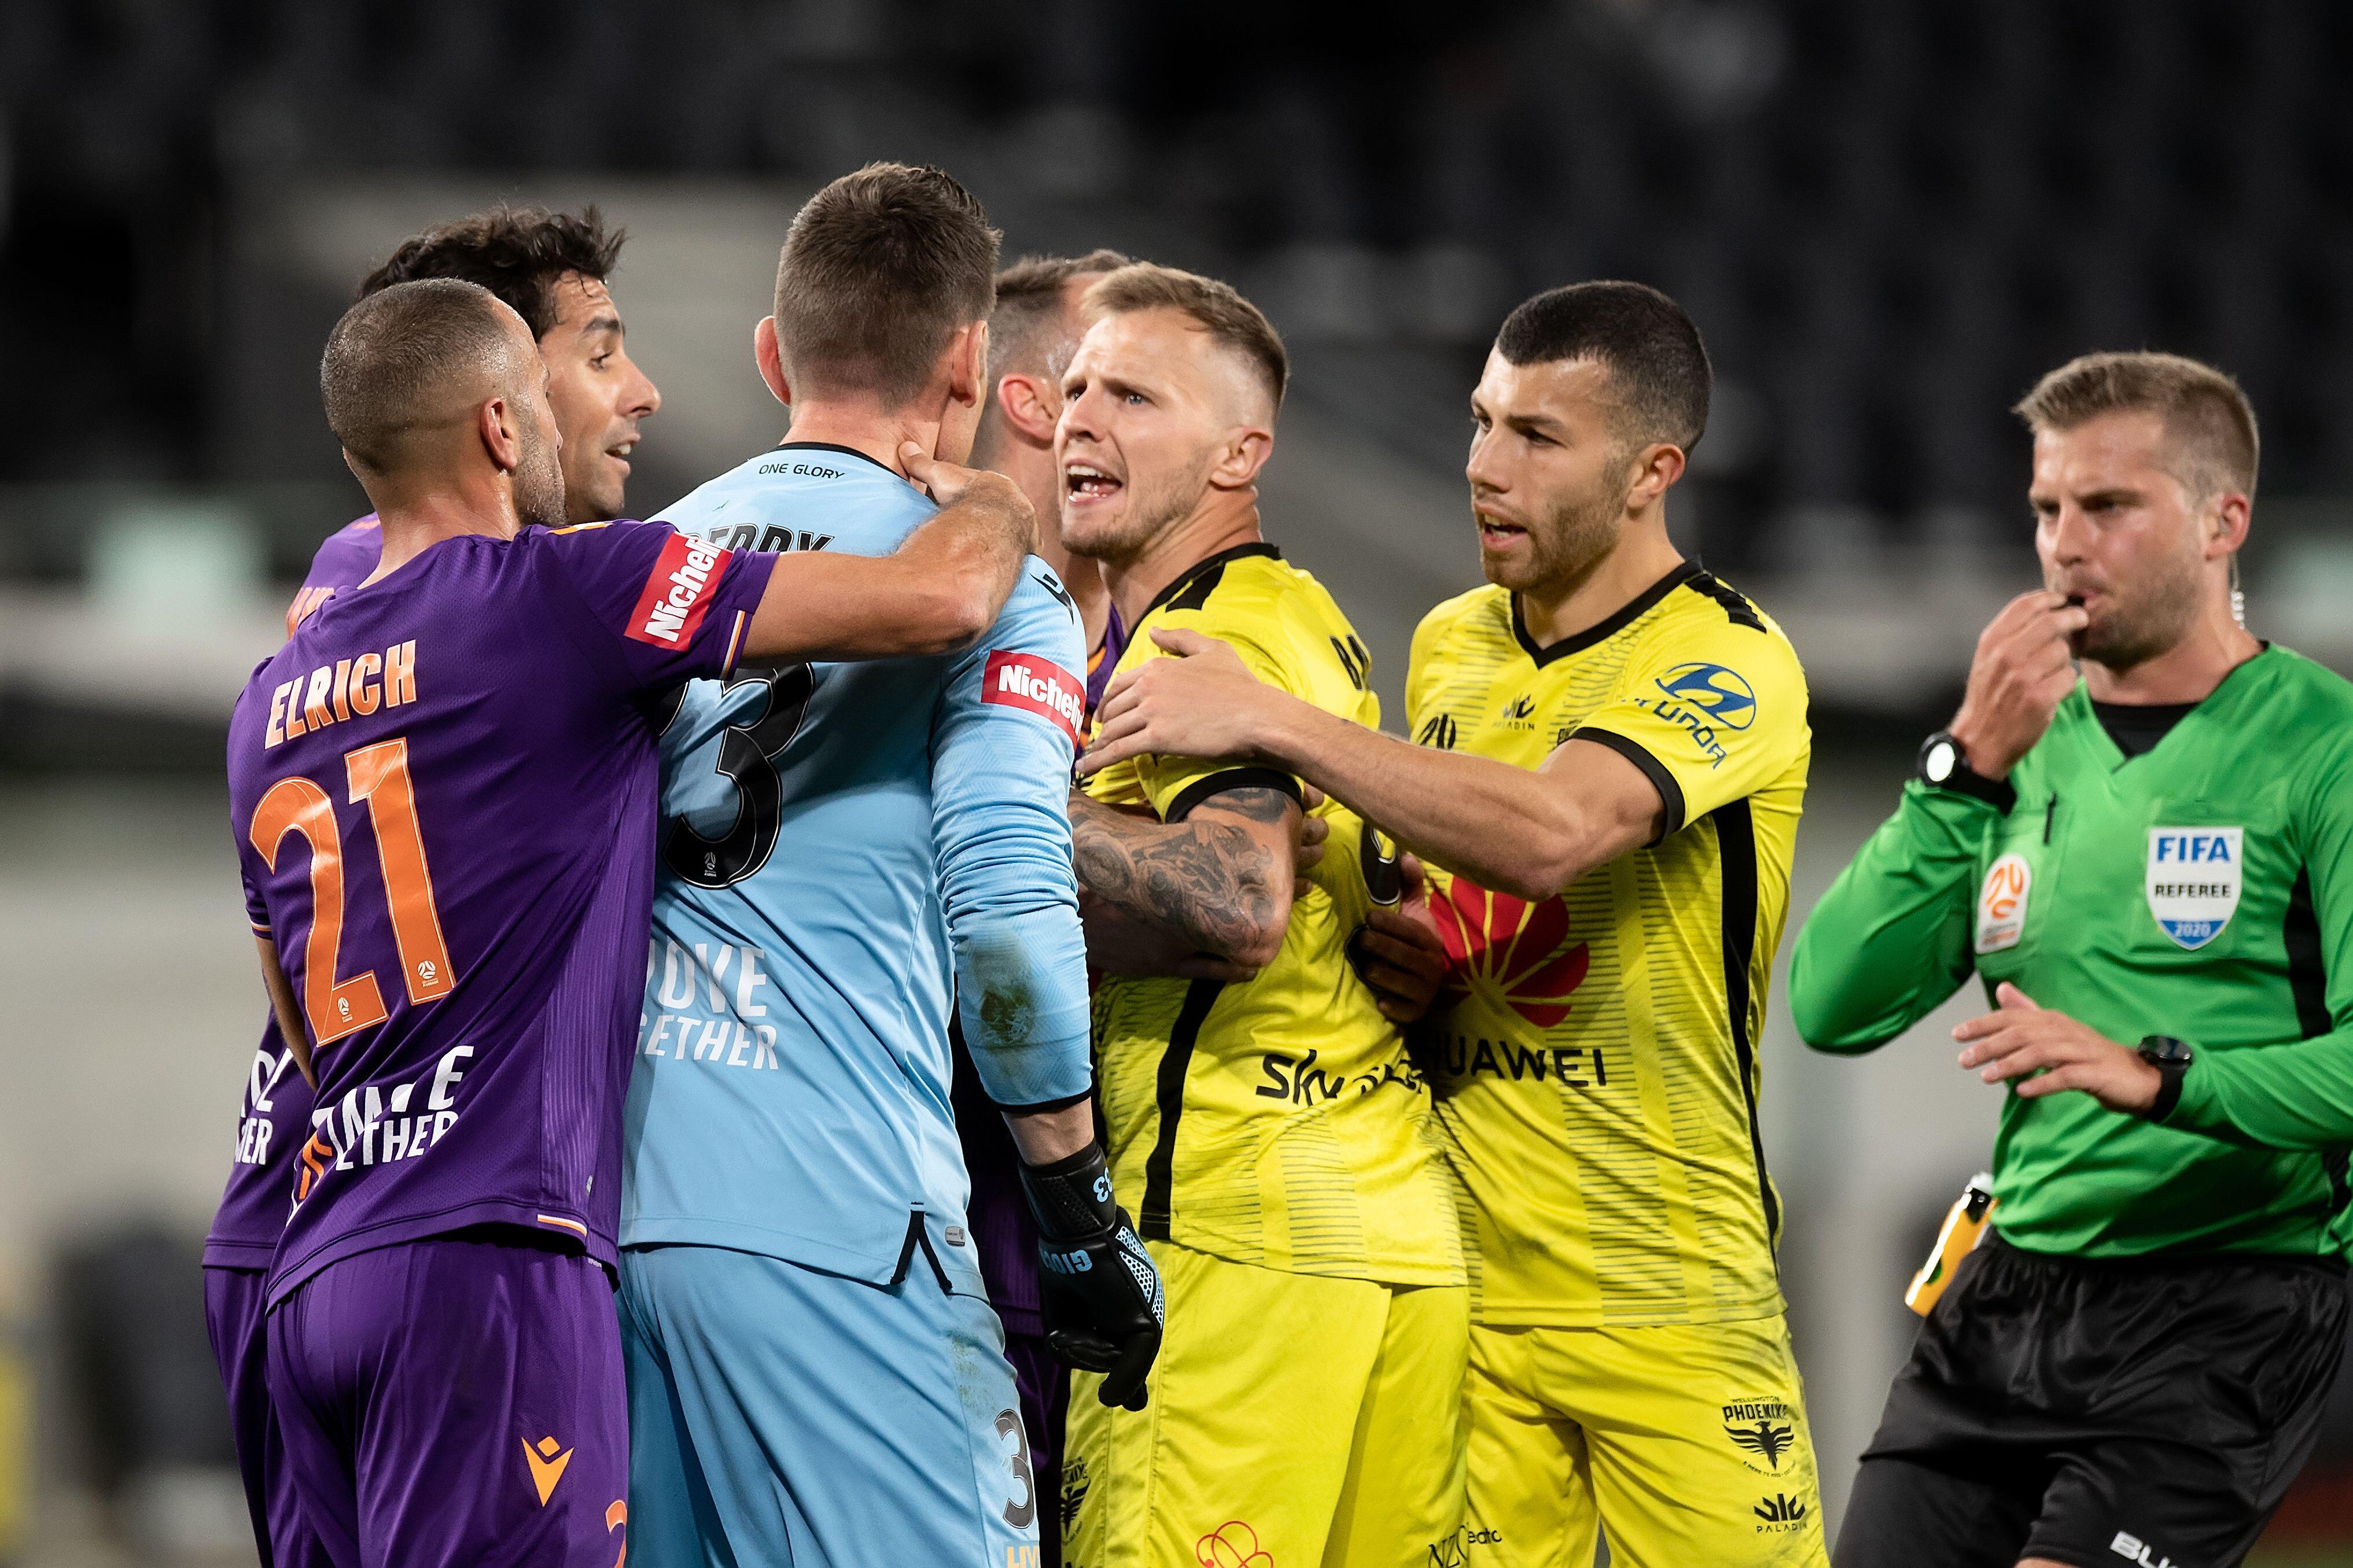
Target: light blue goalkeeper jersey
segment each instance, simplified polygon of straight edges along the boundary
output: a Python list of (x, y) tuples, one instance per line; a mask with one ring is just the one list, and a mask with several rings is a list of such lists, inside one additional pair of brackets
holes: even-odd
[[(994, 628), (963, 654), (858, 664), (742, 668), (731, 682), (693, 681), (661, 734), (660, 862), (641, 1028), (627, 1103), (621, 1245), (703, 1244), (760, 1253), (880, 1283), (935, 1261), (961, 1289), (982, 1289), (964, 1216), (969, 1188), (952, 1115), (949, 1008), (956, 996), (978, 1079), (1000, 1106), (1066, 1103), (1089, 1090), (1088, 998), (1066, 805), (1083, 702), (1083, 635), (1069, 597), (1046, 563), (1033, 558)], [(936, 509), (908, 481), (863, 456), (834, 446), (787, 443), (705, 484), (661, 514), (681, 531), (744, 548), (888, 553)]]

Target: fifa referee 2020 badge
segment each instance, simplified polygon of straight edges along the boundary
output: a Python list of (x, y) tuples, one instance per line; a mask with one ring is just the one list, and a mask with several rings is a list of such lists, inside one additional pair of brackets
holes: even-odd
[(2253, 408), (2223, 373), (2169, 354), (2089, 354), (2049, 374), (2016, 408), (2034, 435), (2031, 500), (2044, 586), (2008, 604), (1979, 638), (1959, 712), (1926, 743), (1898, 809), (1868, 840), (1809, 919), (1795, 949), (1790, 1003), (1799, 1031), (1818, 1050), (1860, 1054), (1897, 1037), (1978, 975), (1992, 1009), (1956, 1028), (1960, 1068), (2004, 1089), (1989, 1226), (1929, 1311), (1863, 1461), (1837, 1542), (1839, 1568), (2099, 1561), (2236, 1562), (2261, 1532), (2309, 1452), (2345, 1340), (2346, 1147), (2353, 1142), (2353, 683), (2249, 632), (2240, 618), (2232, 565), (2251, 527), (2259, 443)]

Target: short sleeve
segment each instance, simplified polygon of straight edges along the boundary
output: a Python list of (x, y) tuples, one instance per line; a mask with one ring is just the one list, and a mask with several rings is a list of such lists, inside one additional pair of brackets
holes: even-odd
[(582, 641), (623, 689), (634, 692), (665, 688), (692, 678), (725, 678), (733, 669), (775, 563), (775, 555), (728, 550), (663, 523), (620, 521), (543, 531), (537, 547), (580, 611), (576, 618)]
[[(1240, 788), (1273, 788), (1303, 804), (1304, 795), (1297, 779), (1287, 772), (1259, 765), (1239, 765), (1229, 761), (1150, 753), (1137, 759), (1137, 773), (1153, 807), (1164, 822), (1180, 822), (1196, 807), (1219, 794)], [(1257, 679), (1309, 701), (1314, 699), (1296, 657), (1284, 644), (1250, 635), (1218, 615), (1215, 600), (1208, 610), (1168, 619), (1168, 624), (1196, 630), (1227, 643)], [(1141, 638), (1154, 652), (1148, 657), (1173, 657)]]
[(256, 933), (266, 936), (271, 933), (270, 918), (251, 864), (249, 847), (240, 841), (239, 847), (240, 878), (250, 925)]
[(1662, 837), (1778, 779), (1809, 745), (1806, 686), (1795, 651), (1778, 632), (1727, 619), (1718, 626), (1662, 627), (1632, 656), (1610, 700), (1593, 712), (1570, 738), (1606, 745), (1632, 762), (1657, 787), (1666, 808)]

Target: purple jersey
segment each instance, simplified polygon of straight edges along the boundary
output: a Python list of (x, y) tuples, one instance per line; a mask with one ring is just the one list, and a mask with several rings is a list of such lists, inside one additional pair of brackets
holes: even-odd
[(609, 1263), (617, 1215), (620, 1117), (649, 931), (656, 806), (655, 696), (685, 679), (725, 675), (773, 568), (773, 557), (734, 553), (657, 524), (624, 522), (442, 540), (382, 581), (331, 596), (252, 677), (231, 718), (228, 750), (232, 819), (253, 923), (271, 938), (312, 1031), (321, 1090), (293, 1173), (292, 1206), (270, 1274), (273, 1302), (337, 1258), (490, 1222), (571, 1236)]
[[(206, 1243), (206, 1267), (267, 1269), (285, 1223), (292, 1194), (295, 1153), (308, 1135), (313, 1102), (311, 1088), (293, 1064), (273, 1017), (266, 1022), (242, 1094), (230, 1174)], [(381, 552), (381, 527), (372, 513), (340, 529), (322, 543), (285, 615), (289, 638), (307, 617), (335, 594), (355, 588), (374, 572)]]

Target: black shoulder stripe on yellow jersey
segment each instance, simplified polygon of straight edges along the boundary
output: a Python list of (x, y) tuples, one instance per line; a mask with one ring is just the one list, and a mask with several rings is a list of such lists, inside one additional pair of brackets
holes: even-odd
[(1304, 809), (1303, 793), (1295, 778), (1279, 770), (1253, 766), (1225, 770), (1196, 781), (1182, 791), (1170, 804), (1164, 821), (1172, 824), (1183, 821), (1189, 813), (1215, 795), (1240, 789), (1261, 788), (1279, 791)]
[(1155, 596), (1145, 612), (1145, 617), (1162, 608), (1196, 611), (1205, 608), (1208, 598), (1221, 581), (1225, 566), (1231, 561), (1250, 556), (1282, 557), (1278, 547), (1261, 541), (1250, 542), (1217, 552), (1196, 563)]
[(1540, 668), (1558, 658), (1595, 646), (1624, 629), (1688, 580), (1704, 574), (1695, 562), (1682, 563), (1616, 612), (1595, 626), (1546, 647), (1537, 647), (1526, 627), (1519, 595), (1511, 595), (1511, 626), (1514, 637), (1523, 650)]
[(1713, 600), (1725, 609), (1731, 623), (1762, 632), (1767, 629), (1753, 603), (1706, 571), (1696, 571), (1686, 584), (1696, 592)]
[(1686, 803), (1681, 786), (1674, 777), (1648, 750), (1629, 737), (1597, 726), (1584, 726), (1572, 732), (1567, 739), (1588, 741), (1606, 746), (1632, 763), (1655, 785), (1665, 811), (1660, 833), (1651, 842), (1655, 844), (1681, 830), (1684, 824)]
[(1336, 654), (1353, 687), (1360, 692), (1369, 689), (1370, 653), (1359, 638), (1351, 634), (1344, 640), (1340, 636), (1332, 636), (1327, 639)]
[(1170, 1239), (1171, 1232), (1174, 1152), (1183, 1108), (1185, 1086), (1198, 1035), (1225, 983), (1198, 979), (1189, 985), (1159, 1065), (1155, 1086), (1158, 1121), (1154, 1145), (1146, 1159), (1145, 1189), (1138, 1218), (1140, 1234), (1146, 1239)]
[(1758, 894), (1757, 847), (1753, 815), (1746, 796), (1720, 807), (1710, 815), (1717, 834), (1722, 896), (1722, 936), (1725, 991), (1739, 1087), (1746, 1110), (1768, 1245), (1778, 1247), (1780, 1217), (1763, 1149), (1755, 1079), (1755, 1048), (1750, 1035), (1751, 967), (1755, 959)]

